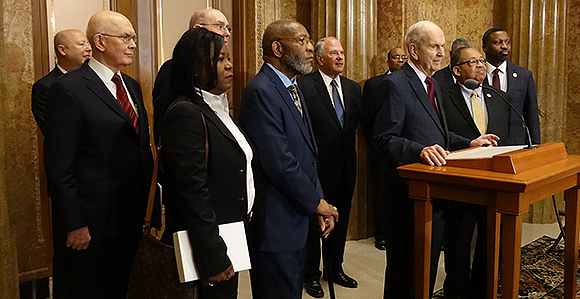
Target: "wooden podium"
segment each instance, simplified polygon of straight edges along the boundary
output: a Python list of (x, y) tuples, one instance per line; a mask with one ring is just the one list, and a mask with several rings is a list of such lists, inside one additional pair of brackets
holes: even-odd
[(414, 201), (415, 213), (415, 299), (429, 299), (429, 278), (432, 212), (431, 198), (438, 198), (487, 206), (487, 230), (488, 234), (487, 263), (487, 298), (497, 298), (500, 230), (501, 224), (502, 286), (502, 299), (518, 299), (518, 294), (522, 224), (522, 215), (528, 211), (531, 204), (549, 197), (554, 194), (565, 191), (566, 212), (565, 273), (564, 295), (566, 299), (576, 298), (576, 273), (578, 260), (579, 226), (579, 209), (580, 195), (579, 190), (580, 156), (567, 155), (564, 143), (551, 143), (541, 145), (536, 149), (522, 149), (484, 159), (448, 160), (446, 166), (439, 167), (416, 163), (398, 167), (400, 175), (409, 179), (409, 195)]

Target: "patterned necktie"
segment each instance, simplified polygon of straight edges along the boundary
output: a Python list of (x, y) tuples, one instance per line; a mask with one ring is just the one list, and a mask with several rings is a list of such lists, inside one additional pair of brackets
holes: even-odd
[(344, 123), (344, 110), (339, 94), (336, 81), (332, 80), (331, 82), (333, 99), (336, 112), (338, 118), (341, 126), (342, 127)]
[(136, 113), (133, 107), (130, 102), (126, 91), (124, 87), (120, 77), (118, 74), (114, 74), (112, 81), (116, 84), (117, 90), (117, 99), (122, 108), (124, 109), (131, 119), (134, 127), (137, 133), (139, 132), (138, 118)]
[(492, 85), (495, 87), (499, 89), (501, 89), (501, 86), (499, 76), (499, 72), (500, 72), (499, 68), (496, 68), (492, 73)]
[(435, 101), (435, 91), (433, 82), (431, 77), (427, 77), (425, 80), (426, 86), (427, 84), (427, 89), (430, 101), (438, 118), (440, 119), (439, 113), (436, 102)]
[(476, 91), (475, 90), (472, 92), (471, 99), (471, 105), (473, 113), (473, 119), (476, 125), (479, 130), (480, 134), (485, 134), (485, 133), (487, 129), (487, 123), (486, 121), (484, 112), (483, 107)]
[(303, 116), (303, 113), (301, 101), (299, 96), (297, 88), (295, 84), (292, 84), (287, 87), (290, 92), (294, 103), (301, 115)]

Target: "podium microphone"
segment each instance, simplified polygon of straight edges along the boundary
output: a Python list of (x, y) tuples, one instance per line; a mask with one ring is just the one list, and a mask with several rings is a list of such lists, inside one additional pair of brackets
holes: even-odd
[[(525, 129), (525, 132), (527, 136), (527, 145), (529, 145), (523, 149), (536, 149), (537, 147), (532, 144), (531, 137), (528, 127), (522, 115), (521, 114), (503, 95), (493, 88), (486, 88), (486, 90), (488, 90), (492, 91), (500, 97), (503, 101), (507, 103), (512, 110), (516, 112), (516, 113), (519, 117)], [(464, 86), (468, 88), (469, 89), (473, 90), (481, 86), (480, 83), (473, 79), (468, 79), (464, 82)]]

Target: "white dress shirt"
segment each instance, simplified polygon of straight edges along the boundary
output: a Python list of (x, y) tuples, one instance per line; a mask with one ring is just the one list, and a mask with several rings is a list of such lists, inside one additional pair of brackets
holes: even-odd
[(345, 104), (344, 106), (343, 94), (340, 80), (340, 76), (337, 76), (336, 79), (332, 79), (332, 78), (324, 73), (324, 72), (320, 71), (320, 73), (325, 84), (327, 90), (330, 97), (331, 102), (334, 108), (336, 109), (332, 92), (332, 86), (331, 81), (334, 80), (336, 83), (339, 96), (341, 102), (344, 110)]
[[(106, 66), (93, 58), (89, 60), (89, 65), (95, 72), (110, 91), (114, 98), (118, 100), (117, 97), (117, 88), (116, 84), (112, 80), (115, 73), (110, 69)], [(117, 73), (121, 79), (122, 82), (125, 89), (130, 102), (138, 117), (139, 112), (136, 108), (134, 102), (128, 89), (124, 81), (120, 71)]]
[(229, 113), (229, 105), (226, 93), (219, 95), (215, 95), (204, 90), (201, 90), (204, 101), (206, 102), (234, 137), (246, 156), (246, 169), (247, 167), (246, 176), (247, 198), (248, 205), (247, 210), (248, 215), (251, 212), (255, 196), (254, 180), (251, 164), (253, 157), (253, 153), (251, 148), (245, 137), (242, 133), (239, 128), (234, 122)]
[[(499, 69), (498, 76), (499, 74), (500, 89), (505, 92), (507, 92), (507, 61), (505, 61), (497, 67)], [(486, 64), (487, 77), (489, 85), (493, 86), (493, 71), (497, 68), (488, 62)]]

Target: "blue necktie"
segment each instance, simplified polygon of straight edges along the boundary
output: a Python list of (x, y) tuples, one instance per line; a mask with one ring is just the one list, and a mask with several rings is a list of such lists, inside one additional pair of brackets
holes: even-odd
[(338, 119), (342, 128), (344, 121), (344, 110), (339, 94), (336, 81), (332, 79), (331, 83), (332, 87), (332, 92), (333, 100)]

